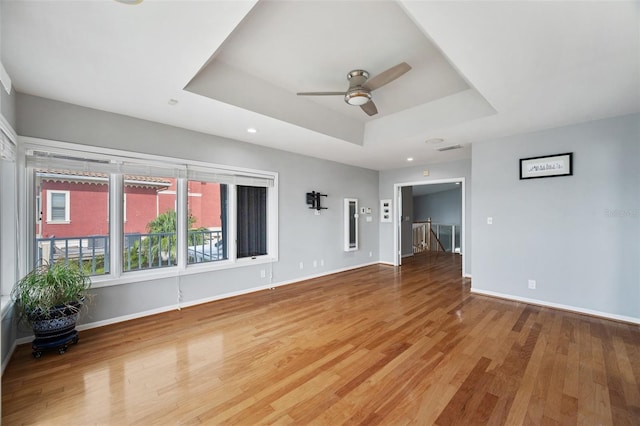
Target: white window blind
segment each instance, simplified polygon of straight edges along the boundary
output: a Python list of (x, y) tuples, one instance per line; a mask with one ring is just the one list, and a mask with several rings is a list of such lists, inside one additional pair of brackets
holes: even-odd
[(190, 180), (214, 182), (225, 184), (230, 184), (261, 187), (274, 187), (274, 178), (272, 175), (224, 169), (220, 168), (209, 168), (194, 166), (187, 166), (187, 178)]
[(81, 171), (89, 173), (103, 173), (118, 172), (118, 165), (107, 159), (95, 158), (88, 158), (76, 157), (47, 152), (34, 151), (26, 154), (26, 166), (40, 169), (47, 169), (66, 170)]

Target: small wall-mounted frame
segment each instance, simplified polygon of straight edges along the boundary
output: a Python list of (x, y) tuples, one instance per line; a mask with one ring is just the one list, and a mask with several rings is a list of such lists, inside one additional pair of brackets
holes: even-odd
[(573, 153), (560, 154), (520, 159), (519, 164), (520, 180), (529, 179), (565, 176), (573, 175)]
[(390, 199), (383, 199), (385, 200), (380, 200), (380, 222), (392, 222), (392, 204), (391, 206), (392, 200)]
[(322, 194), (318, 192), (313, 191), (309, 193), (306, 193), (306, 202), (310, 207), (308, 208), (317, 210), (319, 212), (320, 210), (327, 209), (326, 207), (321, 207), (321, 198), (319, 197), (327, 197), (327, 194)]
[(358, 250), (358, 200), (351, 198), (344, 198), (344, 251), (354, 251)]

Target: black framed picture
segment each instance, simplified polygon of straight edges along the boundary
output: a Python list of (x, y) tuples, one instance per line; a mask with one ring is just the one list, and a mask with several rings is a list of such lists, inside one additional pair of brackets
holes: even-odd
[(543, 156), (520, 159), (520, 180), (529, 179), (553, 177), (573, 175), (573, 152), (553, 155)]

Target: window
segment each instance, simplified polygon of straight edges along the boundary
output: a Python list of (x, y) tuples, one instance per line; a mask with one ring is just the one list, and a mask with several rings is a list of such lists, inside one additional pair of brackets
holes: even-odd
[[(104, 275), (110, 273), (109, 244), (109, 211), (108, 207), (109, 179), (108, 174), (84, 171), (81, 161), (65, 163), (65, 168), (36, 168), (33, 174), (36, 188), (33, 199), (35, 228), (34, 249), (34, 263), (46, 262), (52, 264), (58, 262), (72, 263), (81, 267), (90, 275)], [(40, 221), (41, 207), (46, 213), (46, 221)], [(46, 206), (40, 205), (44, 199)]]
[(47, 223), (69, 223), (70, 219), (69, 202), (70, 195), (69, 191), (47, 190)]
[(227, 185), (213, 182), (190, 180), (187, 183), (188, 226), (187, 256), (188, 264), (202, 263), (219, 261), (228, 259), (226, 239), (227, 205)]
[(176, 179), (168, 176), (132, 176), (124, 175), (124, 188), (123, 203), (126, 196), (128, 216), (124, 225), (123, 248), (123, 272), (146, 269), (177, 266), (179, 256), (177, 242)]
[[(86, 152), (87, 147), (54, 141), (38, 142), (25, 143), (25, 163), (31, 177), (25, 184), (25, 188), (35, 188), (28, 205), (30, 225), (22, 231), (31, 236), (27, 249), (34, 264), (41, 261), (77, 263), (94, 276), (94, 285), (108, 285), (115, 279), (117, 283), (147, 279), (150, 270), (157, 277), (238, 266), (253, 262), (277, 260), (277, 174), (273, 173), (217, 166), (195, 161), (182, 163), (172, 159), (142, 154), (137, 155), (104, 148), (92, 148), (96, 152)], [(39, 221), (39, 207), (46, 213), (46, 220)]]
[(267, 254), (267, 188), (263, 187), (243, 186), (238, 184), (237, 191), (237, 258), (254, 257)]

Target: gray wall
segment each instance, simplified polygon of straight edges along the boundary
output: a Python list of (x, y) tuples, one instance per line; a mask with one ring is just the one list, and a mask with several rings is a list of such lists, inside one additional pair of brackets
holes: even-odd
[(455, 188), (455, 189), (437, 192), (420, 196), (414, 197), (413, 201), (414, 221), (426, 221), (429, 217), (434, 224), (460, 225), (462, 220), (462, 211), (461, 188)]
[[(396, 206), (393, 192), (394, 184), (437, 181), (442, 179), (465, 178), (465, 208), (466, 222), (464, 226), (465, 239), (464, 258), (465, 274), (471, 274), (472, 256), (471, 211), (471, 196), (472, 192), (471, 177), (471, 159), (451, 162), (427, 164), (408, 168), (381, 171), (379, 179), (379, 199), (393, 199), (394, 210)], [(381, 223), (379, 244), (381, 261), (393, 263), (393, 249), (394, 245), (393, 238), (393, 223)], [(424, 177), (423, 173), (425, 169), (429, 169), (429, 177)]]
[[(640, 319), (640, 115), (636, 114), (473, 144), (473, 262), (474, 268), (472, 289), (537, 300), (578, 308)], [(574, 176), (527, 180), (519, 180), (518, 159), (566, 152), (574, 152)], [(537, 289), (529, 290), (526, 283), (530, 279), (537, 280)], [(493, 217), (493, 225), (487, 225), (487, 217)]]
[[(378, 261), (378, 212), (374, 209), (373, 222), (366, 222), (363, 214), (360, 218), (359, 251), (343, 252), (343, 198), (358, 198), (360, 206), (378, 206), (378, 172), (276, 150), (151, 122), (26, 95), (19, 93), (17, 105), (18, 131), (19, 135), (167, 156), (279, 172), (279, 261), (269, 265), (257, 265), (244, 267), (95, 289), (96, 296), (84, 322), (95, 322), (157, 309), (175, 304), (180, 289), (184, 303), (267, 285), (290, 281)], [(329, 208), (317, 216), (305, 204), (305, 193), (314, 190), (329, 194), (321, 202)], [(260, 278), (260, 270), (272, 268), (273, 278), (270, 283), (268, 271), (265, 278)], [(298, 268), (301, 261), (305, 269)], [(314, 259), (318, 266), (313, 268)]]

